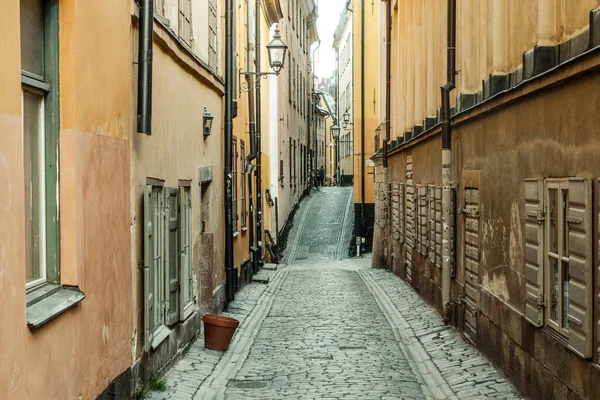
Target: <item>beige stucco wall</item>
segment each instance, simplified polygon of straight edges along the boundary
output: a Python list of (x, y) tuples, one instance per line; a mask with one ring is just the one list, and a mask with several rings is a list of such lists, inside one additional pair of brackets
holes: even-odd
[(21, 127), (19, 1), (9, 1), (4, 4), (0, 27), (0, 56), (4, 61), (0, 76), (0, 127), (0, 184), (7, 194), (0, 204), (0, 217), (4, 228), (0, 238), (0, 290), (3, 294), (3, 305), (0, 309), (0, 353), (4, 356), (0, 368), (0, 399), (48, 398), (95, 398), (109, 382), (131, 364), (131, 272), (129, 268), (129, 211), (128, 207), (129, 159), (128, 149), (130, 108), (129, 4), (113, 0), (101, 3), (86, 2), (77, 5), (72, 1), (60, 1), (60, 177), (61, 283), (79, 286), (86, 296), (82, 303), (33, 332), (27, 329), (25, 299), (23, 141)]
[[(153, 79), (152, 136), (133, 133), (130, 146), (131, 168), (131, 267), (134, 278), (133, 284), (134, 322), (135, 327), (133, 352), (136, 359), (143, 353), (143, 271), (137, 263), (144, 258), (143, 228), (144, 224), (143, 196), (147, 178), (164, 179), (165, 186), (178, 187), (179, 180), (190, 180), (192, 201), (192, 234), (193, 252), (192, 262), (197, 306), (200, 307), (202, 270), (211, 267), (205, 264), (201, 248), (201, 221), (205, 221), (205, 233), (214, 235), (213, 270), (206, 273), (212, 273), (213, 290), (225, 282), (224, 265), (223, 147), (222, 100), (222, 85), (208, 86), (199, 76), (190, 73), (185, 69), (192, 67), (209, 77), (216, 79), (210, 72), (190, 58), (185, 58), (188, 54), (161, 25), (155, 23), (155, 43), (153, 47)], [(201, 214), (199, 167), (211, 165), (213, 169), (213, 179), (203, 200), (209, 205), (209, 212)], [(204, 106), (214, 117), (211, 134), (205, 141), (202, 132)], [(135, 65), (130, 71), (132, 103), (137, 97), (137, 71)], [(137, 60), (137, 41), (133, 40), (129, 58), (132, 62)], [(132, 133), (137, 131), (135, 114), (129, 122)], [(134, 27), (134, 37), (137, 38), (137, 23)], [(173, 54), (173, 48), (180, 51)]]

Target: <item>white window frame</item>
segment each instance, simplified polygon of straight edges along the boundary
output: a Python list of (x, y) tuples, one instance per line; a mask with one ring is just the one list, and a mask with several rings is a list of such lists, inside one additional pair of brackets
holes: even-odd
[[(568, 325), (564, 328), (562, 323), (566, 318), (565, 313), (568, 313), (568, 304), (566, 310), (563, 306), (564, 296), (564, 272), (563, 263), (569, 264), (568, 250), (568, 238), (564, 235), (569, 233), (566, 218), (569, 204), (568, 197), (569, 185), (568, 180), (562, 179), (551, 179), (545, 181), (544, 196), (544, 202), (546, 210), (547, 222), (544, 227), (544, 265), (545, 277), (544, 282), (546, 294), (545, 318), (547, 327), (548, 326), (563, 336), (568, 337), (569, 332)], [(555, 190), (557, 194), (556, 201), (558, 202), (556, 224), (557, 247), (558, 252), (554, 252), (550, 251), (551, 212), (550, 195), (550, 190)], [(558, 261), (557, 296), (557, 321), (554, 321), (551, 316), (552, 310), (553, 294), (552, 281), (553, 271), (551, 271), (551, 259)], [(567, 192), (566, 202), (563, 205), (563, 192)], [(568, 279), (566, 282), (568, 288)]]

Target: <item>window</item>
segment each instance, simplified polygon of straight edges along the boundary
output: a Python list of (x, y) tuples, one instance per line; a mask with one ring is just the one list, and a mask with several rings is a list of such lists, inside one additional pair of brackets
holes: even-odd
[[(189, 46), (191, 46), (192, 40), (192, 24), (191, 20), (192, 14), (191, 4), (191, 0), (179, 0), (178, 8), (179, 22), (178, 26), (179, 28), (179, 37)], [(210, 8), (210, 1), (209, 6)]]
[(154, 3), (154, 11), (159, 15), (164, 16), (164, 4), (165, 0), (155, 0)]
[(243, 140), (240, 140), (240, 160), (241, 182), (240, 186), (241, 190), (241, 224), (242, 230), (247, 230), (247, 223), (246, 200), (246, 188), (245, 188), (247, 176), (246, 171), (245, 165), (246, 159), (245, 148), (245, 144)]
[(239, 218), (237, 206), (237, 183), (238, 185), (237, 176), (237, 161), (238, 157), (237, 148), (237, 140), (235, 136), (232, 139), (232, 194), (232, 222), (234, 229), (234, 235), (238, 234), (238, 220)]
[(553, 330), (568, 343), (569, 348), (583, 358), (592, 357), (592, 252), (592, 227), (591, 181), (580, 178), (526, 180), (525, 185), (525, 276), (526, 280), (525, 293), (525, 318), (536, 326), (547, 326)]
[(168, 327), (189, 317), (195, 309), (193, 296), (192, 255), (191, 241), (192, 230), (191, 192), (189, 184), (176, 188), (166, 187), (156, 184), (146, 185), (144, 200), (144, 327), (145, 334), (144, 341), (146, 350), (154, 349), (172, 332)]
[(292, 168), (293, 162), (292, 157), (293, 151), (293, 147), (292, 142), (290, 139), (289, 146), (289, 180), (290, 188), (293, 184), (293, 172)]
[(58, 13), (56, 0), (22, 0), (20, 13), (21, 25), (22, 115), (24, 154), (26, 237), (26, 287), (30, 288), (46, 282), (59, 283), (59, 235), (58, 202), (58, 176), (57, 172), (58, 154), (58, 59)]
[(208, 0), (208, 44), (209, 48), (208, 57), (208, 63), (211, 68), (216, 72), (218, 61), (218, 55), (217, 50), (218, 46), (217, 23), (217, 13), (216, 0)]

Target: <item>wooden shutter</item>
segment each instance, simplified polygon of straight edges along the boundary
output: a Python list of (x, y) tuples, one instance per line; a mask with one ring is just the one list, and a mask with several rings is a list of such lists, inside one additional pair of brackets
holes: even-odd
[[(442, 260), (441, 262), (442, 244), (442, 187), (435, 187), (435, 233), (436, 237), (435, 242), (436, 242), (435, 255), (435, 263), (438, 268), (441, 268)], [(453, 206), (450, 210), (454, 210)], [(451, 226), (453, 227), (453, 223)]]
[(156, 277), (155, 273), (156, 251), (154, 247), (154, 240), (157, 215), (157, 211), (155, 207), (155, 198), (152, 186), (148, 184), (145, 189), (144, 202), (144, 347), (148, 351), (154, 338), (155, 315), (155, 283)]
[(436, 207), (435, 196), (435, 185), (429, 185), (427, 189), (428, 193), (428, 205), (429, 203), (428, 211), (429, 217), (428, 222), (429, 250), (428, 257), (432, 263), (435, 263), (436, 241), (436, 212), (435, 205)]
[(544, 249), (543, 243), (544, 229), (543, 218), (544, 220), (543, 180), (539, 179), (527, 179), (525, 182), (525, 232), (524, 237), (525, 243), (525, 318), (536, 327), (542, 326), (544, 321), (544, 286), (543, 282)]
[(181, 259), (180, 263), (181, 267), (180, 310), (180, 320), (186, 320), (194, 311), (193, 290), (192, 259), (192, 245), (191, 241), (192, 233), (192, 214), (191, 195), (190, 188), (186, 187), (182, 187), (179, 194), (180, 220), (180, 255)]
[(166, 273), (166, 300), (167, 324), (170, 325), (178, 321), (180, 317), (179, 312), (179, 305), (180, 295), (179, 291), (180, 281), (180, 265), (179, 242), (179, 190), (176, 188), (166, 188), (166, 228), (165, 247), (166, 251), (165, 260), (167, 264)]
[(404, 243), (405, 235), (404, 230), (405, 232), (405, 210), (404, 206), (405, 204), (405, 200), (404, 183), (399, 183), (399, 225), (397, 228), (399, 231), (399, 239), (400, 243)]
[(569, 274), (569, 301), (567, 318), (569, 323), (569, 347), (580, 356), (584, 358), (592, 357), (593, 331), (592, 326), (593, 302), (592, 262), (592, 222), (591, 181), (572, 177), (569, 181), (568, 206), (566, 220), (568, 228)]

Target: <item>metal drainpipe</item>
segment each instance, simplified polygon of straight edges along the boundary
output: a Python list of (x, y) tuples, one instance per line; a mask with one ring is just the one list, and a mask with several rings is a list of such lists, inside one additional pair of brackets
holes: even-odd
[(442, 196), (443, 229), (442, 242), (442, 306), (445, 321), (449, 321), (450, 317), (451, 291), (451, 271), (453, 262), (451, 245), (454, 234), (453, 229), (453, 225), (450, 220), (452, 213), (452, 190), (451, 181), (452, 173), (451, 166), (452, 162), (451, 139), (451, 126), (450, 93), (455, 87), (455, 64), (456, 0), (448, 0), (447, 31), (447, 60), (448, 66), (447, 75), (447, 83), (441, 87), (442, 113), (442, 183), (443, 187)]
[[(312, 113), (313, 135), (313, 146), (312, 153), (313, 151), (312, 164), (312, 172), (316, 171), (317, 167), (318, 150), (317, 149), (317, 138), (316, 115), (317, 103), (316, 99), (315, 82), (316, 78), (315, 71), (315, 52), (320, 48), (321, 42), (319, 38), (317, 47), (314, 48), (312, 54), (312, 83), (311, 98), (313, 102)], [(312, 186), (314, 183), (312, 178), (309, 186)]]
[[(334, 125), (338, 124), (338, 128), (340, 122), (339, 118), (340, 108), (339, 95), (340, 87), (339, 89), (340, 81), (340, 71), (339, 52), (339, 48), (336, 48), (337, 75), (336, 94), (336, 115), (335, 120), (333, 123)], [(341, 179), (339, 165), (339, 136), (338, 140), (334, 140), (335, 142), (335, 165), (336, 185), (341, 187)]]
[(225, 260), (226, 286), (226, 295), (228, 304), (233, 301), (235, 293), (233, 271), (234, 258), (233, 239), (233, 223), (232, 218), (233, 214), (232, 187), (232, 161), (233, 110), (235, 67), (233, 64), (233, 0), (226, 0), (226, 58), (225, 62), (226, 70), (226, 74), (225, 78), (226, 84), (224, 125), (225, 129), (225, 149), (224, 153), (225, 159), (224, 177), (225, 183)]
[[(249, 125), (250, 153), (247, 157), (247, 163), (250, 164), (256, 157), (256, 144), (255, 131), (256, 125), (255, 118), (256, 114), (255, 105), (255, 94), (253, 88), (253, 81), (257, 78), (253, 75), (246, 75), (248, 87), (248, 107)], [(247, 43), (248, 47), (247, 62), (247, 72), (250, 73), (254, 72), (255, 49), (254, 30), (254, 6), (251, 0), (247, 4), (248, 8), (247, 13)], [(254, 250), (256, 252), (254, 234), (255, 229), (254, 222), (254, 215), (252, 187), (252, 171), (248, 175), (249, 199), (249, 224), (248, 235), (249, 241), (249, 250), (252, 257), (254, 269)]]
[[(256, 178), (256, 246), (258, 249), (258, 254), (255, 267), (258, 271), (263, 254), (262, 235), (262, 180), (261, 175), (262, 171), (261, 162), (261, 85), (260, 78), (256, 80), (255, 88), (256, 92), (256, 126), (255, 130), (256, 160), (256, 166), (255, 170)], [(255, 13), (255, 36), (256, 70), (257, 74), (261, 72), (261, 25), (260, 21), (261, 13), (261, 0), (256, 0)]]
[(152, 63), (153, 57), (152, 53), (153, 39), (153, 0), (140, 0), (139, 5), (139, 12), (138, 67), (138, 87), (137, 110), (137, 132), (149, 135), (151, 135), (152, 88)]
[(361, 158), (361, 205), (361, 228), (359, 237), (366, 237), (365, 201), (365, 96), (365, 58), (364, 54), (365, 38), (365, 17), (364, 0), (361, 0)]
[(391, 128), (390, 124), (391, 114), (391, 95), (390, 91), (391, 87), (391, 32), (392, 28), (391, 1), (387, 1), (386, 4), (386, 114), (385, 118), (386, 126), (386, 134), (383, 146), (383, 167), (387, 169), (388, 163), (387, 155), (388, 149), (388, 143), (391, 138)]

